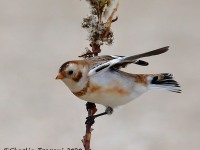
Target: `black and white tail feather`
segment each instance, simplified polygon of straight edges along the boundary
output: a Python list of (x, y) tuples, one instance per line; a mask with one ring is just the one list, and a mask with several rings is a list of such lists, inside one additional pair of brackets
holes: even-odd
[(151, 80), (149, 86), (152, 89), (162, 89), (167, 90), (172, 92), (181, 93), (180, 84), (179, 86), (178, 82), (173, 79), (173, 74), (167, 73), (163, 73), (159, 76), (154, 76)]

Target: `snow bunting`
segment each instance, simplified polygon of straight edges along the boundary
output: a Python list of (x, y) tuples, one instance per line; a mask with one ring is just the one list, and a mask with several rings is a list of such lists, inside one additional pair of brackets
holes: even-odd
[(112, 108), (125, 104), (136, 98), (151, 89), (162, 89), (178, 93), (182, 92), (181, 91), (179, 84), (173, 79), (173, 75), (169, 73), (153, 74), (133, 74), (122, 71), (119, 69), (125, 67), (129, 64), (135, 64), (145, 66), (149, 64), (142, 60), (137, 60), (140, 58), (161, 54), (167, 51), (169, 47), (164, 47), (159, 49), (144, 53), (132, 56), (125, 57), (125, 56), (108, 55), (98, 56), (86, 58), (82, 60), (69, 61), (65, 63), (60, 67), (59, 72), (56, 79), (60, 79), (66, 84), (73, 94), (79, 98), (88, 102), (94, 103), (101, 104), (107, 107), (105, 114), (112, 113)]

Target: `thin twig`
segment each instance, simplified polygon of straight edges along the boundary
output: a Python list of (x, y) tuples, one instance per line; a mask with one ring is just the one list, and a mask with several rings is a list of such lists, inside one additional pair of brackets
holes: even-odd
[[(115, 8), (108, 19), (107, 20), (106, 24), (107, 28), (105, 33), (104, 36), (105, 37), (107, 37), (109, 32), (110, 32), (111, 24), (113, 22), (115, 22), (115, 20), (113, 21), (114, 14), (115, 14), (119, 6), (119, 4), (120, 0), (117, 2), (117, 4)], [(118, 18), (119, 17), (115, 18), (118, 19)]]
[[(91, 137), (91, 133), (93, 129), (90, 127), (94, 124), (93, 123), (90, 123), (86, 124), (86, 131), (85, 136), (84, 136), (82, 141), (84, 146), (85, 150), (90, 150), (90, 143)], [(97, 112), (96, 105), (94, 103), (87, 103), (86, 105), (88, 113), (88, 117), (91, 116), (92, 116)], [(87, 105), (89, 104), (90, 106)]]
[[(91, 12), (89, 16), (83, 19), (82, 26), (82, 27), (87, 29), (89, 34), (89, 38), (88, 39), (90, 42), (90, 47), (93, 49), (86, 48), (86, 53), (78, 57), (88, 58), (89, 57), (99, 56), (98, 55), (101, 51), (101, 47), (104, 43), (108, 44), (112, 44), (113, 40), (113, 33), (111, 30), (111, 24), (119, 19), (118, 18), (117, 16), (114, 20), (113, 18), (119, 6), (119, 0), (118, 1), (115, 7), (109, 17), (104, 22), (103, 18), (103, 14), (105, 14), (105, 10), (110, 8), (110, 5), (111, 7), (113, 1), (111, 0), (85, 0), (88, 1), (91, 7)], [(86, 131), (85, 135), (82, 140), (85, 150), (90, 150), (90, 147), (91, 133), (93, 129), (90, 127), (95, 123), (93, 122), (86, 122)], [(97, 111), (96, 106), (94, 103), (89, 103), (89, 102), (85, 105), (87, 106), (88, 116), (93, 116), (96, 112)]]

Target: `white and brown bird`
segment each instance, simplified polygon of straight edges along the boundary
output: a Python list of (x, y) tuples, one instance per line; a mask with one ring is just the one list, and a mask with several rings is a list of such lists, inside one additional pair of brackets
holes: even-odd
[(153, 74), (133, 74), (122, 71), (119, 69), (125, 67), (129, 64), (135, 64), (145, 66), (149, 65), (146, 61), (138, 60), (140, 58), (152, 56), (161, 54), (167, 51), (169, 47), (164, 47), (159, 49), (144, 53), (132, 56), (125, 57), (125, 56), (108, 55), (91, 57), (87, 58), (83, 60), (79, 60), (69, 61), (65, 63), (60, 67), (59, 72), (56, 78), (62, 80), (75, 96), (79, 98), (88, 102), (94, 103), (101, 104), (107, 107), (107, 108), (104, 114), (111, 114), (114, 108), (118, 106), (123, 105), (129, 102), (151, 89), (162, 89), (178, 93), (182, 92), (181, 91), (179, 84), (173, 79), (173, 75), (169, 73)]

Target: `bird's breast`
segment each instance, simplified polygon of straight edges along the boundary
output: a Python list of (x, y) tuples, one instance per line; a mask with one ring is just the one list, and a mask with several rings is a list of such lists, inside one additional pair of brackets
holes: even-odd
[(143, 93), (145, 88), (141, 85), (135, 83), (133, 78), (124, 77), (118, 73), (114, 72), (108, 72), (100, 74), (91, 77), (89, 80), (89, 85), (85, 94), (86, 95), (81, 96), (80, 98), (90, 102), (101, 104), (107, 106), (115, 107), (126, 103), (137, 97), (142, 93)]

